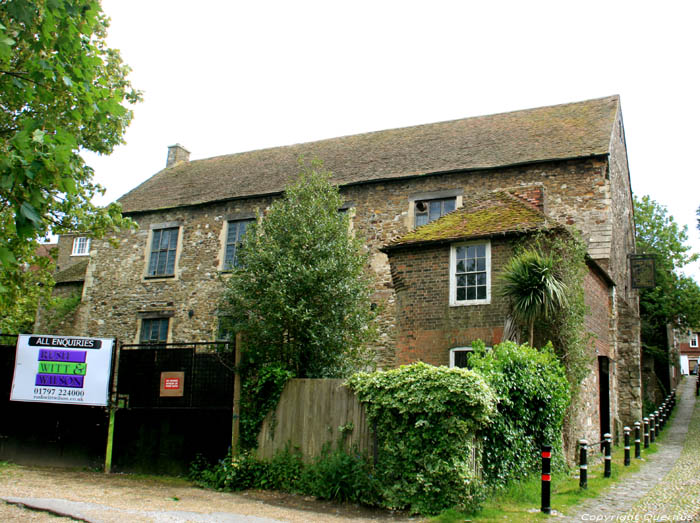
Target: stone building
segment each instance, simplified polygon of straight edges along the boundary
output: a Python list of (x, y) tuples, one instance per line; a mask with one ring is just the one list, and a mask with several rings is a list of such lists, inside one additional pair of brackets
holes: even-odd
[[(435, 334), (417, 334), (412, 340), (403, 325), (412, 322), (408, 308), (407, 281), (389, 263), (392, 242), (452, 211), (469, 213), (475, 195), (509, 198), (508, 205), (520, 205), (522, 213), (533, 211), (538, 220), (577, 229), (587, 243), (592, 266), (588, 280), (589, 326), (595, 333), (600, 365), (585, 383), (587, 408), (580, 423), (597, 432), (599, 410), (609, 413), (615, 425), (632, 423), (641, 414), (638, 297), (630, 285), (628, 255), (634, 252), (634, 232), (631, 189), (619, 96), (594, 100), (383, 131), (190, 161), (188, 151), (178, 144), (169, 149), (166, 168), (120, 198), (124, 213), (138, 223), (140, 229), (119, 234), (117, 249), (104, 240), (91, 241), (87, 265), (75, 249), (76, 238), (61, 238), (67, 263), (58, 262), (62, 271), (72, 262), (82, 263), (82, 299), (71, 332), (94, 336), (113, 336), (126, 343), (145, 341), (212, 341), (217, 335), (217, 304), (246, 223), (267, 207), (298, 174), (298, 158), (320, 158), (339, 186), (351, 213), (355, 233), (364, 237), (371, 254), (371, 269), (376, 276), (375, 301), (382, 304), (381, 335), (376, 348), (380, 365), (388, 368), (418, 358), (434, 364), (454, 364), (454, 348), (467, 347), (478, 337), (490, 344), (500, 341), (504, 320), (495, 296), (490, 307), (449, 302), (449, 246), (425, 247), (424, 265), (425, 282), (416, 300), (441, 310), (442, 318), (433, 322)], [(499, 235), (488, 243), (492, 270), (496, 271), (508, 255), (509, 246)], [(437, 270), (443, 276), (439, 283), (431, 284)], [(522, 228), (516, 222), (505, 236)], [(601, 400), (602, 389), (610, 392), (607, 400)], [(472, 315), (479, 315), (485, 320), (478, 324)], [(422, 317), (420, 325), (431, 323), (428, 317)], [(410, 256), (406, 249), (395, 257)]]

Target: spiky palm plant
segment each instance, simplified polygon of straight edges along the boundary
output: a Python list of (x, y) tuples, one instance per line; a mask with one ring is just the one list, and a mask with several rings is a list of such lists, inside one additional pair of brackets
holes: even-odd
[(527, 250), (511, 258), (504, 268), (501, 278), (502, 284), (502, 295), (510, 299), (512, 314), (515, 320), (527, 325), (529, 333), (529, 344), (533, 347), (534, 339), (534, 324), (539, 319), (547, 319), (556, 311), (567, 305), (566, 286), (556, 271), (556, 261), (552, 255), (546, 254), (533, 250)]

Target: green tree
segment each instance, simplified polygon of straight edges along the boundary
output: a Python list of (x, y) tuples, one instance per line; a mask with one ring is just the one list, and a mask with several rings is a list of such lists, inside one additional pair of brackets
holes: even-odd
[(330, 173), (323, 171), (319, 162), (313, 162), (310, 167), (301, 163), (301, 173), (297, 182), (287, 189), (283, 198), (274, 202), (259, 223), (250, 227), (238, 252), (239, 267), (235, 268), (228, 283), (223, 308), (231, 319), (233, 330), (245, 332), (247, 362), (256, 367), (273, 364), (290, 372), (297, 377), (320, 377), (345, 376), (352, 370), (370, 364), (364, 348), (376, 332), (373, 321), (376, 315), (370, 299), (372, 288), (368, 272), (368, 253), (363, 243), (350, 232), (349, 215), (338, 211), (344, 203), (337, 188), (330, 183)]
[(530, 346), (534, 346), (534, 326), (536, 321), (548, 319), (567, 304), (566, 286), (556, 270), (556, 258), (552, 255), (529, 249), (513, 256), (505, 266), (501, 277), (502, 281), (502, 294), (510, 300), (511, 306), (511, 312), (515, 320), (526, 325), (528, 329)]
[[(105, 190), (92, 181), (93, 171), (78, 154), (81, 149), (108, 155), (120, 142), (132, 116), (127, 104), (138, 102), (140, 96), (127, 79), (129, 69), (122, 62), (118, 51), (108, 48), (105, 42), (107, 21), (98, 0), (6, 0), (0, 2), (0, 188), (0, 293), (0, 308), (12, 311), (12, 298), (35, 284), (27, 276), (26, 265), (36, 265), (35, 253), (38, 240), (49, 235), (75, 230), (98, 238), (108, 231), (134, 224), (122, 217), (118, 203), (102, 208), (91, 204), (92, 197)], [(50, 288), (50, 279), (41, 281)]]
[(694, 280), (680, 272), (686, 265), (697, 260), (699, 256), (690, 252), (691, 248), (687, 243), (687, 226), (680, 226), (668, 212), (665, 206), (659, 204), (646, 195), (639, 199), (635, 197), (636, 250), (640, 253), (654, 254), (656, 263), (656, 288), (640, 289), (640, 314), (642, 322), (642, 343), (644, 348), (653, 354), (660, 355), (666, 354), (667, 342), (666, 326), (671, 325), (681, 328), (700, 325), (700, 288)]

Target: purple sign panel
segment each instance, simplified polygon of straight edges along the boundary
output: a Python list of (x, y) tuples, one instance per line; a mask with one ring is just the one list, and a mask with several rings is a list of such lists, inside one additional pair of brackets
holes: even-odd
[(52, 374), (36, 374), (35, 386), (54, 387), (83, 388), (84, 376), (83, 376)]
[(38, 361), (64, 362), (85, 363), (87, 352), (85, 351), (52, 350), (47, 349), (43, 349), (39, 351)]

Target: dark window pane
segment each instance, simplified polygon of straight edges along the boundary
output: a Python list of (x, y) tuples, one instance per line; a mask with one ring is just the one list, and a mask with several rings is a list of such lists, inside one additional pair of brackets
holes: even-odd
[(458, 247), (457, 250), (456, 255), (457, 259), (464, 259), (466, 256), (466, 248), (464, 247)]
[(458, 287), (456, 292), (458, 301), (464, 301), (466, 298), (466, 289), (463, 287)]
[(480, 258), (484, 258), (485, 256), (485, 245), (483, 244), (476, 246), (476, 256)]
[(476, 278), (476, 284), (479, 285), (486, 285), (486, 274), (485, 272), (483, 273), (477, 273)]
[(466, 268), (467, 272), (472, 272), (476, 270), (476, 266), (475, 261), (474, 259), (468, 259), (466, 262)]
[(472, 246), (468, 246), (470, 247), (467, 247), (467, 257), (470, 258), (475, 258), (476, 254), (476, 247)]
[(456, 199), (448, 199), (444, 201), (443, 214), (446, 214), (456, 209), (455, 208)]
[(485, 271), (486, 267), (485, 260), (485, 258), (477, 258), (476, 261), (476, 270), (481, 271)]
[(416, 215), (416, 227), (424, 225), (428, 223), (428, 215), (426, 214), (418, 214), (420, 215)]
[(477, 299), (486, 299), (486, 287), (484, 286), (481, 286), (477, 287)]
[(475, 287), (468, 287), (467, 290), (467, 300), (471, 300), (476, 299)]
[(471, 352), (472, 351), (462, 350), (457, 351), (453, 351), (454, 367), (463, 368), (467, 368), (468, 359)]
[(472, 273), (471, 274), (467, 274), (467, 284), (468, 286), (472, 286), (476, 285), (476, 275)]
[(465, 263), (463, 260), (459, 260), (457, 264), (457, 273), (461, 273), (465, 272)]
[(458, 276), (457, 277), (457, 287), (462, 287), (466, 286), (466, 278), (464, 275), (460, 275)]

